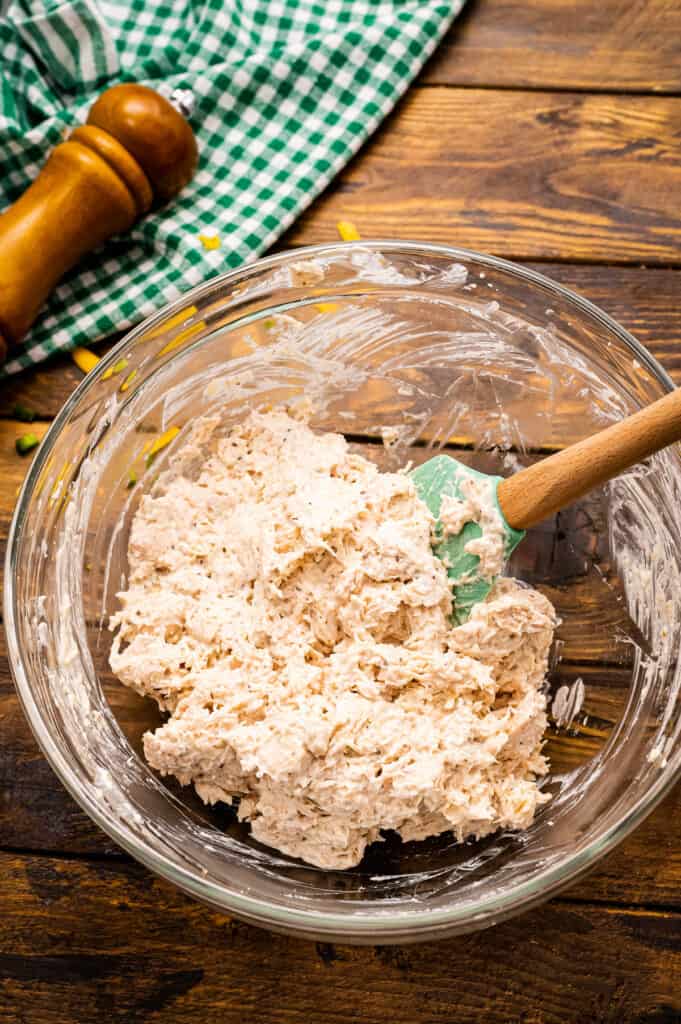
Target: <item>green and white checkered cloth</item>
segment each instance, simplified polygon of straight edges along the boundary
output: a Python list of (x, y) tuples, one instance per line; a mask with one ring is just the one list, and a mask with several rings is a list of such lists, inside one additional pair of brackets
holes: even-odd
[[(1, 372), (11, 374), (60, 350), (88, 343), (139, 321), (196, 284), (260, 255), (324, 188), (386, 116), (442, 37), (465, 0), (64, 0), (15, 0), (0, 27), (0, 209), (14, 200), (39, 171), (49, 149), (63, 138), (66, 127), (83, 121), (96, 95), (113, 82), (136, 80), (155, 87), (191, 89), (197, 102), (192, 119), (200, 150), (200, 165), (194, 179), (173, 203), (141, 220), (127, 236), (113, 240), (64, 278), (22, 348)], [(217, 233), (221, 247), (206, 250), (197, 236), (205, 231)]]

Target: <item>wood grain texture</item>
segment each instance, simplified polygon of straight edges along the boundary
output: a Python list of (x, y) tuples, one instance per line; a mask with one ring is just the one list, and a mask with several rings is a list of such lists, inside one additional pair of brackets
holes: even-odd
[(681, 439), (681, 389), (677, 389), (630, 416), (512, 475), (500, 483), (497, 492), (500, 507), (507, 522), (517, 530), (528, 529), (577, 501), (582, 496), (657, 452)]
[(278, 936), (241, 924), (190, 901), (130, 863), (88, 864), (47, 858), (0, 856), (0, 884), (5, 895), (0, 923), (0, 1023), (69, 1024), (105, 1018), (114, 1024), (211, 1022), (262, 1024), (345, 1024), (351, 1020), (369, 1024), (480, 1024), (506, 1024), (518, 1021), (534, 1024), (670, 1024), (681, 1015), (681, 916), (676, 913), (597, 908), (560, 900), (490, 931), (437, 943), (399, 948), (319, 944)]
[[(18, 422), (14, 420), (0, 420), (0, 557), (4, 559), (6, 538), (19, 491), (32, 460), (34, 453), (23, 456), (17, 454), (15, 446), (17, 439), (27, 433), (33, 433), (41, 439), (49, 426), (48, 422), (38, 421), (31, 423)], [(0, 564), (0, 579), (4, 570)]]
[[(50, 419), (54, 417), (82, 380), (83, 375), (69, 355), (57, 355), (48, 361), (3, 381), (0, 391), (0, 415), (12, 418), (15, 405), (20, 404), (36, 413), (39, 418)], [(96, 349), (98, 355), (101, 350), (98, 345)]]
[[(41, 753), (24, 718), (10, 678), (4, 635), (0, 630), (0, 848), (119, 857), (125, 857), (113, 842), (91, 822), (65, 791)], [(603, 899), (630, 905), (661, 905), (681, 909), (681, 785), (670, 796), (622, 846), (596, 868), (595, 874), (577, 883), (570, 894), (580, 898)], [(573, 683), (579, 674), (584, 680), (588, 694), (585, 707), (591, 717), (612, 721), (626, 694), (629, 673), (624, 669), (593, 664), (569, 665), (560, 668), (553, 683)], [(550, 738), (549, 755), (561, 761), (561, 768), (570, 767), (570, 758), (581, 753), (588, 757), (599, 748), (589, 728), (582, 730), (583, 740)], [(139, 700), (125, 701), (129, 691), (111, 686), (107, 691), (116, 713), (128, 736), (135, 731), (135, 722), (127, 720), (138, 711)]]
[[(554, 535), (539, 528), (532, 545), (534, 565), (527, 567), (533, 578), (543, 580), (542, 588), (557, 609), (563, 621), (559, 631), (563, 660), (575, 664), (605, 664), (623, 666), (631, 664), (632, 654), (630, 645), (623, 643), (613, 646), (612, 637), (617, 634), (625, 638), (631, 634), (632, 625), (622, 605), (612, 599), (612, 588), (619, 592), (619, 583), (606, 562), (602, 561), (599, 571), (594, 571), (589, 558), (582, 549), (591, 543), (591, 537), (584, 536), (582, 528), (568, 517), (562, 529), (575, 561), (574, 578), (569, 587), (562, 587), (558, 581), (563, 572), (556, 569), (555, 558), (565, 558), (565, 550), (556, 551)], [(15, 451), (15, 440), (29, 429), (42, 438), (49, 425), (45, 420), (27, 424), (0, 418), (0, 478), (3, 482), (0, 492), (0, 582), (3, 576), (6, 539), (19, 490), (33, 456), (21, 457)], [(527, 543), (522, 550), (529, 551), (531, 546)]]
[(637, 338), (662, 364), (671, 375), (677, 385), (681, 385), (681, 318), (678, 314), (679, 297), (681, 293), (681, 270), (656, 268), (605, 267), (583, 265), (528, 263), (530, 267), (547, 276), (598, 305)]
[[(551, 581), (555, 573), (554, 558), (564, 559), (566, 552), (557, 552), (552, 533), (540, 530), (528, 550), (532, 552), (529, 563), (519, 567), (544, 579), (543, 589), (555, 604), (563, 621), (559, 633), (562, 660), (553, 684), (573, 683), (579, 674), (586, 681), (588, 698), (583, 712), (593, 720), (603, 722), (606, 732), (619, 717), (628, 684), (632, 649), (628, 643), (612, 644), (613, 635), (626, 636), (632, 628), (620, 604), (615, 601), (601, 574), (608, 573), (606, 560), (601, 562), (601, 573), (589, 572), (564, 589)], [(0, 847), (92, 854), (114, 854), (117, 847), (81, 813), (64, 791), (39, 752), (25, 722), (10, 680), (4, 640), (0, 635)], [(18, 457), (14, 450), (14, 440), (26, 427), (11, 420), (0, 420), (0, 470), (6, 485), (0, 489), (0, 551), (1, 555), (17, 489), (31, 460)], [(654, 857), (649, 871), (635, 876), (639, 889), (626, 874), (620, 877), (620, 895), (626, 902), (659, 899), (664, 891), (665, 901), (676, 906), (674, 862), (665, 861), (672, 871), (666, 881), (659, 878)], [(562, 770), (569, 770), (596, 752), (604, 738), (585, 728), (577, 740), (551, 739), (550, 757)], [(562, 526), (563, 540), (574, 548), (574, 573), (583, 573), (583, 550), (592, 550), (591, 538), (583, 534), (583, 527), (566, 517)], [(139, 708), (121, 699), (130, 692), (111, 684), (109, 696), (127, 735), (138, 734)], [(655, 852), (665, 845), (667, 819), (660, 818)], [(48, 424), (38, 421), (31, 428), (42, 435)], [(645, 844), (641, 845), (641, 859), (646, 852)]]
[[(681, 317), (679, 313), (679, 298), (681, 294), (681, 270), (662, 268), (639, 268), (527, 262), (527, 266), (540, 272), (596, 303), (633, 334), (661, 361), (677, 382), (681, 385)], [(0, 417), (10, 417), (17, 402), (26, 405), (45, 419), (53, 418), (84, 377), (68, 355), (62, 355), (32, 370), (6, 380), (0, 389)], [(417, 232), (421, 238), (428, 238), (432, 226), (424, 217)], [(109, 350), (114, 341), (96, 344), (95, 351), (100, 355)]]
[(63, 788), (40, 751), (31, 733), (11, 682), (5, 647), (4, 630), (2, 634), (2, 652), (0, 656), (0, 848), (22, 848), (97, 854), (101, 853), (116, 854), (120, 852), (114, 843), (89, 820)]
[[(104, 1016), (113, 1023), (246, 1021), (250, 1024), (470, 1024), (559, 1024), (679, 1024), (681, 1015), (681, 786), (612, 854), (563, 898), (494, 930), (436, 945), (362, 950), (279, 938), (239, 924), (186, 899), (127, 858), (90, 822), (62, 788), (31, 737), (10, 682), (4, 646), (0, 641), (0, 847), (44, 851), (40, 856), (0, 853), (0, 1024), (87, 1024)], [(280, 245), (336, 241), (336, 221), (352, 217), (365, 237), (397, 235), (465, 246), (538, 263), (536, 268), (596, 302), (639, 337), (681, 383), (681, 270), (660, 267), (680, 264), (681, 99), (576, 95), (580, 90), (681, 93), (681, 5), (675, 0), (471, 0), (421, 80), (437, 88), (414, 89), (394, 117)], [(589, 579), (584, 594), (552, 592), (550, 596), (581, 609), (565, 607), (563, 674), (572, 681), (581, 674), (600, 718), (607, 719), (627, 684), (629, 648), (605, 668), (602, 633), (627, 624), (607, 620)], [(0, 416), (10, 419), (17, 400), (31, 407), (46, 421), (54, 416), (82, 377), (68, 357), (2, 384)], [(30, 461), (18, 458), (12, 445), (26, 425), (0, 422), (0, 545), (3, 549), (15, 494)], [(595, 739), (584, 729), (584, 750)]]
[(612, 263), (678, 263), (681, 246), (681, 209), (678, 202), (678, 184), (681, 171), (681, 98), (607, 96), (431, 88), (413, 90), (359, 156), (340, 175), (334, 187), (304, 214), (286, 238), (295, 244), (336, 240), (336, 223), (344, 218), (354, 221), (363, 236), (422, 238), (520, 259), (552, 259)]
[(681, 5), (675, 0), (562, 0), (469, 0), (420, 80), (441, 85), (475, 85), (545, 89), (614, 90), (677, 93), (681, 91)]
[[(83, 379), (83, 372), (78, 368), (69, 354), (60, 354), (21, 373), (7, 378), (0, 387), (0, 417), (13, 418), (15, 405), (19, 404), (36, 413), (39, 419), (49, 420), (55, 417), (65, 402), (73, 393)], [(92, 350), (101, 357), (112, 348), (121, 335), (92, 344)]]

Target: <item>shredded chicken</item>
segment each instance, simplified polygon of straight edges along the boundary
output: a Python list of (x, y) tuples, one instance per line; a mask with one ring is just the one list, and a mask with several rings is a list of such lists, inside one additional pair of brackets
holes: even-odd
[(450, 625), (451, 597), (445, 567), (431, 552), (433, 519), (407, 474), (379, 472), (375, 465), (351, 451), (341, 435), (313, 433), (305, 422), (279, 410), (253, 414), (217, 443), (196, 480), (170, 476), (156, 494), (143, 498), (133, 523), (129, 547), (129, 582), (113, 621), (112, 668), (125, 684), (155, 699), (170, 717), (143, 741), (146, 757), (153, 768), (193, 786), (206, 803), (239, 799), (239, 812), (259, 841), (324, 869), (356, 866), (368, 845), (388, 829), (415, 840), (451, 829), (459, 840), (505, 828), (526, 829), (544, 799), (536, 781), (548, 768), (540, 749), (547, 716), (542, 688), (555, 622), (553, 607), (541, 594), (510, 579), (500, 580), (463, 626)]
[(439, 516), (440, 523), (444, 537), (458, 535), (467, 523), (477, 523), (481, 531), (480, 536), (466, 542), (463, 549), (470, 554), (478, 556), (479, 562), (476, 571), (481, 578), (490, 580), (499, 575), (503, 570), (506, 536), (502, 517), (496, 503), (494, 478), (478, 479), (461, 474), (459, 481), (460, 498), (443, 494)]

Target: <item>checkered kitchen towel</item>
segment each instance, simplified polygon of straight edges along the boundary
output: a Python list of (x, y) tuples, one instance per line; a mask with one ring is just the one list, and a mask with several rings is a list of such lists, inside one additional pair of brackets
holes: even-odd
[[(201, 164), (193, 181), (170, 205), (141, 220), (127, 236), (112, 241), (63, 280), (19, 353), (6, 365), (4, 373), (15, 372), (59, 350), (85, 344), (139, 321), (190, 287), (257, 256), (279, 236), (344, 165), (395, 104), (444, 33), (465, 0), (50, 0), (14, 0), (0, 25), (0, 209), (15, 199), (38, 172), (50, 147), (61, 140), (65, 127), (83, 121), (96, 95), (113, 82), (132, 79), (155, 87), (191, 89), (197, 102), (191, 120), (198, 137)], [(221, 238), (221, 247), (207, 250), (198, 236), (207, 231)]]

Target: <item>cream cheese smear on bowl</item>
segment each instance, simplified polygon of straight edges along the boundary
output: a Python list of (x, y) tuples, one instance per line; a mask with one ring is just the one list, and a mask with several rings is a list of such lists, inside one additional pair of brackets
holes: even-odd
[[(452, 597), (445, 567), (431, 549), (434, 521), (406, 472), (388, 473), (353, 451), (341, 435), (313, 433), (303, 414), (278, 409), (252, 414), (213, 443), (195, 479), (166, 472), (140, 504), (130, 529), (128, 583), (111, 624), (116, 631), (109, 662), (121, 681), (143, 695), (153, 697), (169, 718), (144, 738), (144, 752), (151, 767), (194, 787), (203, 801), (234, 803), (258, 841), (324, 869), (357, 866), (367, 845), (393, 829), (408, 841), (452, 831), (458, 840), (531, 825), (537, 807), (549, 798), (537, 786), (548, 767), (541, 748), (547, 721), (543, 685), (557, 616), (545, 596), (511, 578), (501, 578), (462, 626), (451, 625)], [(500, 546), (490, 509), (475, 503), (483, 531), (477, 550), (491, 573), (499, 573)], [(464, 525), (452, 508), (451, 532)]]

